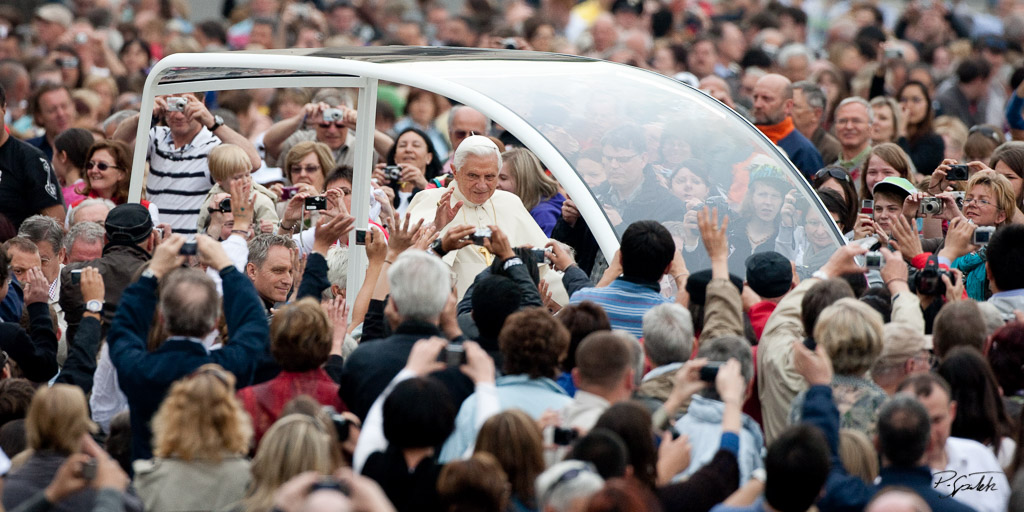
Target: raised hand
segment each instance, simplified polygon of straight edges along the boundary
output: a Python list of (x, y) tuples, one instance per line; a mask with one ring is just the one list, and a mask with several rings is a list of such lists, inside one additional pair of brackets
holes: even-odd
[(45, 303), (49, 303), (49, 285), (44, 275), (39, 267), (33, 267), (28, 270), (23, 284), (24, 290), (24, 300), (26, 304)]
[(458, 201), (454, 206), (450, 204), (451, 198), (454, 192), (454, 188), (449, 188), (441, 197), (437, 204), (435, 215), (434, 224), (435, 228), (439, 232), (452, 221), (463, 206), (463, 201)]

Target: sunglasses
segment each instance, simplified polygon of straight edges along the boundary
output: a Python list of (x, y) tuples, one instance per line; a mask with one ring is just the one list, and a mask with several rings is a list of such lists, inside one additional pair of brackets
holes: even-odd
[(332, 124), (337, 128), (342, 130), (345, 126), (343, 121), (336, 121), (333, 123), (322, 123), (324, 122), (319, 123), (320, 128), (325, 129), (331, 128)]
[(455, 130), (451, 133), (453, 137), (461, 139), (465, 138), (469, 136), (476, 135), (475, 131), (459, 130)]
[(993, 140), (998, 144), (1000, 144), (1005, 141), (1005, 137), (998, 133), (992, 128), (988, 126), (982, 125), (976, 125), (971, 127), (969, 131), (969, 135), (972, 135), (976, 133), (979, 133), (984, 136)]
[(99, 162), (89, 161), (86, 165), (86, 170), (90, 170), (96, 167), (101, 171), (105, 171), (112, 168), (115, 169), (120, 169), (120, 166), (110, 165), (104, 162)]
[(815, 179), (824, 179), (825, 177), (829, 177), (843, 181), (850, 182), (852, 177), (843, 169), (836, 167), (825, 167), (816, 172)]

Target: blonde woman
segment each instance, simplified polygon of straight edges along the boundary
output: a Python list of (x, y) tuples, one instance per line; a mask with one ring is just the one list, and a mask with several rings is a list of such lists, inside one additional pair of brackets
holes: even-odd
[[(43, 387), (36, 391), (25, 419), (25, 433), (28, 448), (14, 462), (25, 461), (3, 479), (2, 509), (11, 510), (45, 489), (68, 457), (81, 451), (82, 438), (96, 429), (89, 416), (85, 395), (79, 387), (65, 384), (56, 384), (51, 387)], [(57, 510), (92, 510), (96, 497), (96, 489), (89, 487), (66, 496), (55, 504)], [(129, 511), (142, 511), (142, 503), (134, 496), (125, 495), (125, 507)]]
[(149, 512), (206, 510), (217, 510), (242, 499), (248, 488), (250, 464), (246, 457), (253, 434), (249, 418), (235, 397), (235, 377), (219, 365), (206, 363), (186, 378), (175, 382), (152, 421), (154, 459), (135, 461), (135, 487)]
[(271, 426), (260, 444), (251, 465), (251, 483), (247, 496), (231, 510), (251, 512), (268, 512), (273, 508), (274, 494), (280, 486), (295, 476), (308, 471), (314, 471), (323, 475), (331, 474), (336, 468), (337, 455), (333, 453), (333, 439), (330, 432), (325, 431), (325, 426), (311, 416), (296, 413), (283, 416)]
[(872, 190), (877, 183), (888, 177), (899, 177), (914, 181), (912, 174), (912, 164), (909, 157), (901, 147), (893, 143), (882, 143), (872, 148), (866, 160), (865, 169), (861, 174), (860, 185), (860, 200), (873, 200)]
[(903, 121), (899, 104), (892, 97), (878, 96), (869, 101), (875, 115), (875, 121), (872, 127), (872, 131), (871, 140), (873, 145), (876, 145), (888, 142), (895, 143), (899, 138)]
[(502, 153), (503, 164), (498, 177), (498, 188), (516, 195), (520, 198), (524, 206), (547, 236), (551, 237), (551, 232), (561, 216), (561, 207), (566, 198), (560, 193), (557, 181), (547, 175), (541, 162), (533, 153), (526, 149), (517, 148)]
[[(269, 189), (280, 199), (277, 205), (278, 216), (281, 220), (279, 224), (280, 229), (279, 234), (290, 233), (302, 217), (304, 198), (324, 195), (327, 174), (335, 169), (335, 160), (328, 145), (312, 141), (304, 141), (296, 144), (288, 151), (283, 160), (283, 170), (292, 187), (292, 192), (286, 193), (284, 187), (277, 183)], [(306, 221), (313, 225), (308, 217)]]

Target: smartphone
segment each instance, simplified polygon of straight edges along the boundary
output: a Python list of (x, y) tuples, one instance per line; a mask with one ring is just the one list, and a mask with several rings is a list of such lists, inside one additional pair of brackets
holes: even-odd
[(868, 217), (874, 219), (873, 212), (874, 214), (873, 204), (873, 200), (863, 200), (862, 202), (860, 214), (864, 214), (870, 216)]
[(75, 269), (71, 271), (71, 283), (74, 285), (78, 285), (81, 281), (82, 269)]
[(356, 230), (355, 239), (356, 245), (365, 245), (366, 241), (366, 230)]
[(722, 364), (721, 362), (710, 362), (699, 370), (699, 376), (701, 380), (710, 383), (714, 383), (716, 379), (718, 371)]
[(180, 250), (179, 255), (197, 255), (197, 243), (193, 241), (191, 242), (187, 242), (183, 244)]
[(84, 481), (90, 482), (95, 479), (97, 467), (97, 461), (94, 459), (90, 459), (82, 463), (81, 470), (81, 476)]

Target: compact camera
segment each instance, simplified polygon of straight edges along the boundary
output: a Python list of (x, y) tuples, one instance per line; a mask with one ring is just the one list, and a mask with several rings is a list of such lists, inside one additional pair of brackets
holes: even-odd
[(518, 45), (515, 38), (505, 38), (501, 40), (501, 44), (504, 49), (508, 49), (512, 50), (514, 49), (518, 49)]
[(187, 242), (183, 244), (179, 252), (180, 255), (184, 255), (189, 256), (197, 254), (197, 243), (194, 241), (190, 242)]
[(448, 367), (458, 367), (467, 363), (467, 361), (464, 347), (460, 344), (454, 343), (449, 343), (442, 352), (441, 356)]
[(964, 205), (965, 191), (953, 191), (951, 193), (957, 205), (958, 209), (963, 210)]
[(323, 113), (323, 121), (326, 123), (332, 123), (342, 121), (344, 120), (344, 111), (340, 109), (335, 108), (326, 109)]
[(231, 198), (226, 196), (218, 205), (218, 211), (225, 213), (231, 213), (232, 209), (231, 208)]
[(888, 48), (884, 50), (884, 57), (887, 59), (900, 59), (904, 57), (903, 52), (900, 48)]
[(531, 249), (531, 253), (538, 264), (546, 264), (550, 263), (549, 252), (545, 249)]
[(884, 265), (884, 256), (878, 251), (871, 251), (865, 254), (865, 267), (870, 270), (880, 270)]
[(337, 412), (333, 406), (324, 406), (323, 410), (331, 420), (335, 428), (337, 442), (342, 443), (348, 440), (350, 433), (349, 427), (350, 423), (348, 419), (343, 415)]
[(79, 285), (81, 281), (82, 269), (72, 269), (71, 272), (71, 283), (74, 285)]
[(167, 105), (166, 110), (170, 112), (184, 112), (187, 101), (185, 98), (179, 97), (170, 97), (165, 100)]
[(934, 216), (943, 213), (943, 204), (941, 198), (931, 197), (926, 197), (921, 199), (919, 207), (919, 215), (930, 215)]
[(972, 238), (972, 244), (977, 245), (986, 245), (990, 242), (991, 237), (995, 230), (995, 227), (989, 226), (980, 226), (975, 229)]
[(399, 165), (389, 165), (384, 168), (384, 173), (386, 178), (392, 182), (397, 181), (401, 178), (402, 170)]
[(566, 446), (570, 445), (578, 438), (579, 434), (577, 431), (571, 428), (554, 427), (553, 432), (553, 438), (552, 442), (556, 445), (562, 446)]
[(290, 200), (293, 196), (297, 194), (299, 187), (294, 186), (281, 187), (281, 200)]
[(490, 238), (492, 234), (491, 229), (487, 227), (476, 228), (476, 231), (472, 234), (470, 238), (475, 246), (476, 245), (483, 246), (486, 238)]
[(699, 369), (699, 376), (700, 380), (711, 383), (714, 383), (717, 377), (717, 374), (723, 362), (711, 362)]
[(304, 209), (308, 211), (323, 210), (327, 210), (327, 204), (325, 196), (314, 196), (305, 198), (304, 203)]
[(969, 169), (967, 165), (964, 164), (950, 165), (946, 178), (949, 181), (965, 181), (969, 180)]

